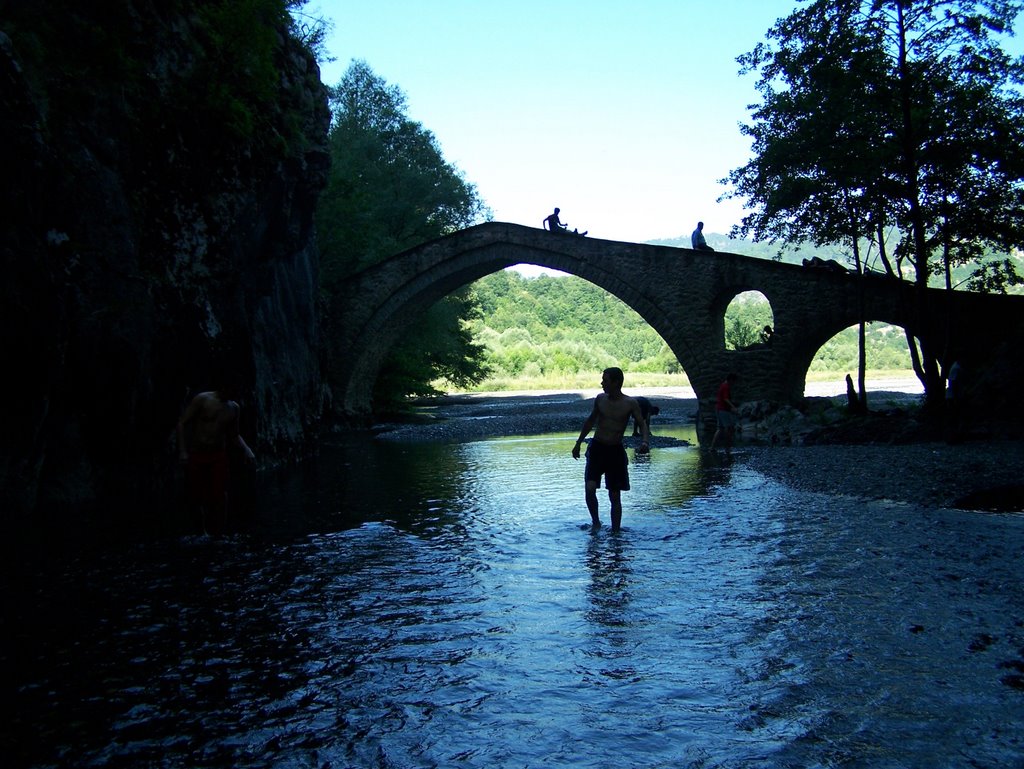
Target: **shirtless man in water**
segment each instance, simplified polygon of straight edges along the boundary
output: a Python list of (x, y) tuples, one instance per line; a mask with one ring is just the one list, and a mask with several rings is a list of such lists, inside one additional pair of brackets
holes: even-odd
[(649, 429), (636, 400), (622, 393), (624, 374), (620, 368), (608, 368), (602, 374), (602, 393), (595, 398), (593, 410), (582, 426), (581, 433), (572, 450), (573, 459), (579, 459), (581, 445), (592, 429), (596, 428), (593, 440), (586, 452), (585, 487), (585, 500), (595, 528), (600, 526), (597, 492), (603, 474), (610, 502), (612, 531), (618, 531), (621, 527), (622, 509), (620, 492), (630, 490), (627, 465), (629, 461), (621, 441), (631, 416), (641, 428), (643, 440), (637, 453), (647, 453), (649, 449)]
[(248, 462), (255, 461), (255, 456), (239, 433), (239, 405), (215, 390), (195, 395), (176, 426), (180, 462), (187, 465), (189, 500), (201, 509), (204, 527), (209, 534), (220, 534), (226, 526), (227, 510), (228, 446), (240, 448)]

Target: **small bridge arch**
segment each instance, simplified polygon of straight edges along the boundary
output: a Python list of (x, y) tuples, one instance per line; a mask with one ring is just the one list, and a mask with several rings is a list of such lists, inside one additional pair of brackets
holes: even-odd
[[(807, 369), (820, 347), (837, 333), (864, 318), (903, 327), (918, 337), (940, 339), (948, 333), (954, 349), (969, 349), (982, 357), (994, 327), (1018, 338), (1024, 335), (1024, 298), (928, 290), (931, 323), (918, 307), (922, 293), (906, 282), (874, 275), (860, 280), (856, 276), (732, 254), (585, 238), (507, 223), (488, 222), (415, 247), (352, 276), (343, 286), (339, 348), (344, 353), (332, 364), (333, 378), (342, 388), (334, 393), (336, 412), (357, 423), (369, 418), (373, 385), (387, 352), (426, 309), (449, 293), (488, 274), (519, 263), (531, 263), (582, 277), (623, 300), (660, 334), (682, 364), (700, 401), (709, 402), (727, 371), (741, 375), (740, 400), (768, 400), (797, 404), (802, 400)], [(765, 294), (773, 309), (775, 334), (772, 345), (743, 351), (724, 349), (724, 315), (734, 296), (750, 289)]]

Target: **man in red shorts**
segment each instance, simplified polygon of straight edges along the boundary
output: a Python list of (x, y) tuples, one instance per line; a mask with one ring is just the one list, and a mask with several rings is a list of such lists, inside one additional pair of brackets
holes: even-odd
[(602, 376), (602, 393), (595, 398), (593, 410), (584, 423), (579, 437), (572, 450), (573, 459), (579, 459), (581, 445), (592, 429), (597, 429), (586, 453), (585, 486), (585, 500), (595, 528), (600, 527), (599, 508), (597, 492), (603, 474), (610, 502), (612, 531), (618, 531), (621, 527), (622, 509), (620, 492), (630, 490), (627, 465), (628, 459), (621, 440), (631, 416), (642, 429), (642, 441), (638, 453), (649, 452), (649, 429), (636, 400), (622, 393), (624, 374), (620, 368), (606, 368)]
[(221, 534), (227, 526), (228, 447), (239, 447), (249, 463), (255, 460), (254, 455), (238, 431), (240, 409), (237, 403), (224, 397), (220, 391), (201, 392), (193, 398), (176, 426), (180, 461), (187, 465), (187, 477), (190, 502), (200, 510), (204, 530), (210, 534)]

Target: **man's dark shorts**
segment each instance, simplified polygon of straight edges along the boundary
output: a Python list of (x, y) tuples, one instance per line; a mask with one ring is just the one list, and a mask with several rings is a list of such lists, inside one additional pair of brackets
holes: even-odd
[(203, 504), (210, 510), (223, 507), (226, 496), (228, 480), (228, 456), (225, 450), (207, 452), (195, 451), (189, 453), (187, 469), (187, 478), (190, 500), (195, 504)]
[(594, 481), (600, 485), (601, 476), (604, 475), (606, 488), (611, 491), (626, 491), (630, 490), (627, 466), (628, 462), (625, 447), (621, 444), (609, 445), (591, 441), (586, 453), (586, 459), (585, 480)]

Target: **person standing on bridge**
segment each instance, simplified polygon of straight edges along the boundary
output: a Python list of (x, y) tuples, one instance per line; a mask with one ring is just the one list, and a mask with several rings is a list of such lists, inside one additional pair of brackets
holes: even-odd
[(572, 451), (573, 458), (579, 460), (581, 445), (591, 430), (597, 428), (586, 452), (585, 483), (585, 500), (595, 529), (601, 526), (597, 493), (603, 474), (609, 498), (612, 531), (616, 533), (621, 527), (622, 510), (621, 491), (629, 491), (628, 460), (622, 440), (631, 416), (641, 427), (643, 437), (638, 453), (649, 453), (649, 430), (636, 399), (622, 393), (624, 374), (620, 368), (612, 367), (604, 370), (601, 383), (603, 392), (596, 397), (591, 414), (585, 421)]
[(704, 223), (699, 221), (696, 228), (691, 235), (691, 245), (692, 249), (702, 251), (714, 252), (714, 249), (707, 245), (703, 231)]

